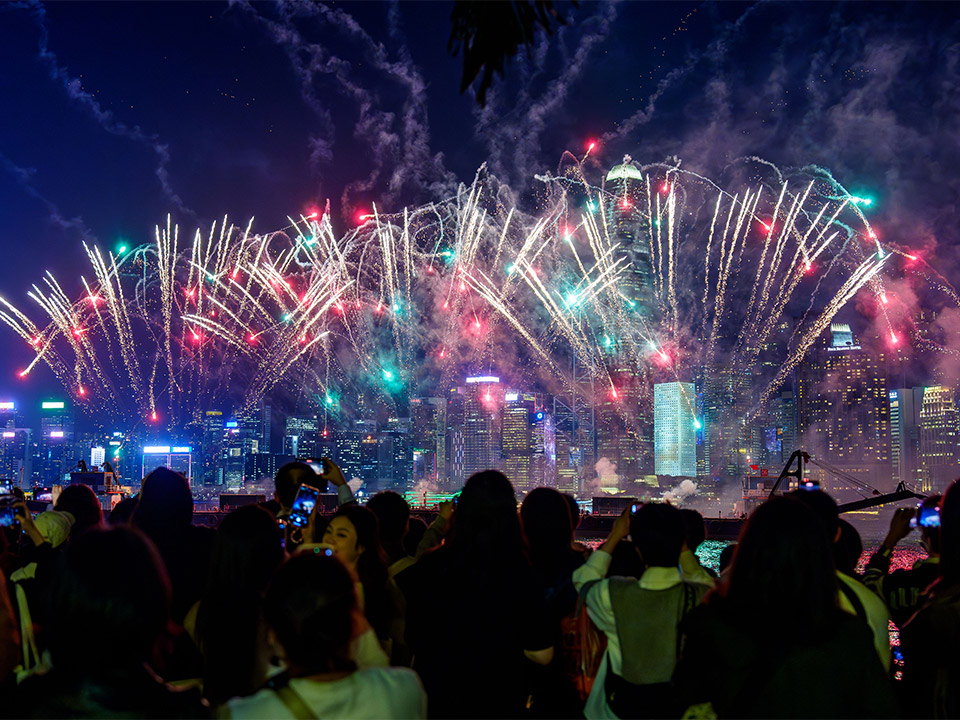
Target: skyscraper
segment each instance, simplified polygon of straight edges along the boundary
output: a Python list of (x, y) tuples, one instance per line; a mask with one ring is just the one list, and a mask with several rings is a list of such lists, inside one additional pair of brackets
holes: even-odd
[(78, 459), (75, 455), (73, 446), (74, 436), (74, 421), (72, 409), (62, 400), (49, 400), (41, 403), (41, 423), (39, 443), (39, 480), (42, 485), (60, 484), (66, 475), (73, 469)]
[(920, 463), (920, 415), (924, 393), (924, 387), (905, 388), (889, 390), (891, 433), (891, 454), (892, 480), (894, 484), (905, 482), (911, 485), (921, 482)]
[(942, 493), (958, 475), (958, 465), (960, 461), (960, 413), (958, 413), (956, 390), (951, 387), (939, 385), (924, 388), (920, 416), (920, 455), (922, 482), (922, 491), (929, 493)]
[(445, 398), (429, 397), (411, 398), (411, 421), (413, 466), (412, 483), (426, 482), (436, 485), (446, 470), (446, 402)]
[(285, 426), (283, 444), (283, 454), (293, 456), (297, 458), (307, 458), (316, 457), (319, 425), (316, 414), (306, 416), (287, 416)]
[(697, 471), (696, 435), (695, 398), (695, 387), (693, 383), (685, 382), (669, 382), (654, 385), (654, 435), (655, 471), (657, 475), (680, 477), (696, 477)]
[(225, 481), (222, 461), (225, 436), (225, 419), (221, 410), (207, 410), (203, 418), (200, 465), (202, 485), (223, 485)]
[(484, 470), (501, 468), (501, 442), (504, 401), (504, 393), (498, 377), (490, 376), (477, 376), (467, 378), (464, 402), (464, 474), (466, 478), (477, 472)]
[(465, 391), (463, 387), (456, 387), (451, 389), (447, 399), (445, 452), (447, 464), (446, 475), (441, 484), (446, 492), (458, 489), (463, 486), (466, 478), (464, 473), (465, 453), (464, 441), (465, 425)]
[(535, 396), (512, 391), (505, 394), (504, 398), (502, 442), (503, 471), (521, 493), (526, 493), (538, 484), (533, 475), (534, 447), (533, 440), (534, 436), (532, 419), (535, 415), (536, 407)]
[(654, 290), (653, 273), (648, 236), (650, 229), (645, 210), (645, 179), (628, 154), (620, 165), (613, 166), (606, 176), (603, 188), (606, 201), (604, 209), (606, 223), (612, 242), (619, 244), (619, 252), (626, 256), (629, 267), (618, 285), (630, 309), (646, 317), (651, 315), (654, 302)]
[[(798, 430), (803, 449), (882, 491), (892, 491), (890, 459), (890, 408), (884, 355), (881, 351), (862, 348), (847, 324), (835, 323), (830, 326), (829, 338), (822, 339), (797, 368), (796, 377)], [(826, 488), (835, 492), (847, 487), (826, 474), (818, 473)]]

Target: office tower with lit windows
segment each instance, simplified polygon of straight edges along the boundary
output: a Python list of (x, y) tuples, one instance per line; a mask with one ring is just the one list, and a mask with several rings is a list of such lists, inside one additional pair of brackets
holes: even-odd
[(221, 410), (207, 410), (202, 419), (202, 429), (200, 446), (201, 450), (201, 456), (198, 462), (198, 475), (203, 485), (220, 486), (225, 483), (222, 459), (224, 451), (226, 418)]
[[(882, 351), (860, 347), (848, 324), (833, 323), (828, 336), (820, 340), (799, 365), (796, 372), (798, 434), (802, 439), (801, 446), (811, 454), (881, 491), (892, 491), (890, 456), (891, 437), (889, 391), (886, 374), (886, 360)], [(818, 472), (820, 481), (826, 489), (836, 492), (847, 487), (827, 474)]]
[(942, 385), (924, 387), (919, 421), (919, 450), (922, 482), (921, 491), (927, 493), (943, 493), (957, 477), (960, 464), (960, 415), (957, 404), (957, 393), (955, 388)]
[[(507, 391), (504, 396), (504, 402), (502, 426), (502, 453), (503, 471), (521, 494), (525, 493), (542, 483), (542, 464), (539, 460), (543, 453), (542, 433), (536, 431), (543, 426), (537, 424), (536, 413), (540, 411), (542, 420), (542, 402), (538, 408), (537, 397), (532, 393), (522, 393), (518, 391)], [(541, 473), (538, 478), (537, 469)]]
[(451, 388), (446, 401), (446, 434), (445, 443), (446, 471), (445, 476), (441, 480), (441, 488), (445, 491), (450, 492), (462, 487), (466, 479), (464, 472), (465, 454), (464, 436), (465, 432), (465, 418), (466, 398), (465, 387)]
[(891, 389), (889, 393), (891, 436), (891, 455), (892, 481), (894, 485), (904, 482), (912, 486), (923, 482), (920, 470), (920, 416), (924, 393), (924, 387)]
[(241, 488), (245, 479), (246, 456), (259, 453), (263, 426), (262, 417), (258, 414), (240, 414), (225, 422), (221, 461), (223, 471), (224, 485), (229, 488)]
[(390, 417), (378, 434), (377, 480), (379, 489), (393, 489), (402, 493), (410, 486), (413, 469), (413, 453), (410, 418)]
[(379, 478), (379, 455), (380, 451), (376, 423), (370, 420), (357, 420), (347, 429), (338, 431), (335, 438), (336, 452), (334, 459), (341, 468), (347, 480), (358, 479), (364, 482), (368, 489), (373, 489)]
[(501, 468), (501, 452), (504, 394), (499, 378), (492, 376), (475, 376), (466, 378), (464, 402), (464, 474), (466, 478), (477, 472), (484, 470)]
[(446, 471), (446, 417), (447, 403), (444, 398), (432, 397), (416, 397), (411, 399), (410, 411), (411, 421), (412, 483), (425, 482), (435, 486)]
[(74, 422), (73, 409), (63, 400), (48, 400), (41, 403), (40, 432), (38, 447), (38, 458), (39, 484), (46, 486), (63, 483), (78, 461), (74, 448)]
[(696, 428), (695, 405), (695, 384), (687, 382), (669, 382), (654, 385), (654, 437), (655, 471), (657, 475), (693, 478), (697, 475)]
[(625, 256), (627, 268), (618, 285), (628, 306), (628, 310), (650, 318), (654, 304), (654, 286), (649, 237), (651, 229), (656, 232), (658, 228), (651, 228), (646, 211), (646, 182), (640, 170), (629, 156), (625, 156), (622, 163), (611, 168), (606, 176), (603, 187), (605, 202), (603, 210), (606, 216), (606, 226), (612, 242), (618, 245), (618, 252)]
[(307, 415), (305, 416), (288, 416), (286, 419), (283, 442), (283, 454), (293, 456), (297, 458), (307, 458), (316, 457), (319, 427), (317, 415)]

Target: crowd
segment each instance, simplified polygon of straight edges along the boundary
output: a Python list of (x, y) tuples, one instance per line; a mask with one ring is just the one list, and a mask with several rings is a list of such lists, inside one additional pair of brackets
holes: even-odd
[[(918, 510), (897, 510), (886, 539), (859, 575), (860, 538), (826, 493), (801, 490), (766, 501), (747, 519), (737, 544), (723, 552), (719, 576), (701, 565), (694, 551), (704, 539), (703, 517), (662, 502), (631, 506), (617, 519), (604, 543), (593, 552), (574, 540), (580, 512), (572, 498), (545, 487), (530, 492), (519, 507), (510, 479), (495, 470), (475, 474), (428, 528), (412, 517), (404, 497), (386, 490), (359, 506), (339, 468), (325, 460), (323, 474), (304, 463), (286, 464), (276, 475), (274, 500), (233, 510), (215, 530), (193, 525), (193, 500), (185, 477), (161, 468), (144, 478), (140, 495), (117, 506), (105, 521), (93, 491), (79, 484), (64, 489), (53, 508), (33, 517), (24, 502), (15, 503), (19, 526), (3, 529), (0, 585), (0, 715), (12, 717), (482, 718), (958, 717), (960, 709), (960, 481)], [(892, 553), (920, 513), (925, 519), (918, 531), (930, 556), (911, 569), (890, 571)], [(325, 490), (328, 483), (336, 488), (340, 507), (326, 516), (319, 502), (302, 518), (295, 506), (302, 487)], [(890, 619), (900, 634), (896, 658), (891, 657)]]

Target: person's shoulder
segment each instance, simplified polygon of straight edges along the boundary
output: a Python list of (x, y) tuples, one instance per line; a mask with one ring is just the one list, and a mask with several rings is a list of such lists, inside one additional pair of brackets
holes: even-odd
[(400, 687), (421, 688), (421, 683), (419, 677), (411, 668), (387, 666), (385, 667), (369, 667), (356, 671), (354, 676), (359, 685), (386, 685)]
[(841, 582), (842, 582), (855, 593), (870, 618), (885, 618), (890, 615), (885, 604), (880, 597), (857, 578), (838, 572), (837, 574)]
[(241, 697), (236, 697), (228, 701), (225, 707), (226, 712), (221, 711), (221, 717), (238, 718), (283, 718), (290, 714), (274, 690), (265, 688), (252, 695)]

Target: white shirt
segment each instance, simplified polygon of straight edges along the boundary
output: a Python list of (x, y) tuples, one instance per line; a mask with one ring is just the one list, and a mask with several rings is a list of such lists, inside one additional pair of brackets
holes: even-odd
[[(357, 720), (385, 720), (415, 718), (426, 718), (426, 695), (416, 673), (406, 668), (371, 668), (357, 671), (342, 679), (328, 682), (321, 682), (303, 678), (290, 680), (290, 686), (317, 717), (326, 720), (346, 719)], [(295, 717), (276, 692), (266, 689), (248, 697), (229, 700), (226, 709), (225, 717), (246, 719), (265, 718), (275, 719)]]
[[(607, 704), (605, 693), (605, 679), (608, 667), (616, 674), (622, 674), (622, 656), (610, 594), (608, 582), (598, 582), (588, 592), (586, 602), (589, 615), (600, 631), (607, 636), (607, 649), (602, 660), (592, 689), (584, 710), (585, 717), (591, 720), (618, 720)], [(652, 590), (665, 590), (680, 583), (681, 579), (712, 586), (715, 580), (699, 564), (692, 552), (688, 550), (681, 554), (679, 568), (648, 567), (638, 581), (640, 588)], [(599, 550), (591, 554), (586, 563), (572, 573), (573, 584), (578, 591), (588, 581), (604, 579), (613, 558), (609, 553)]]

